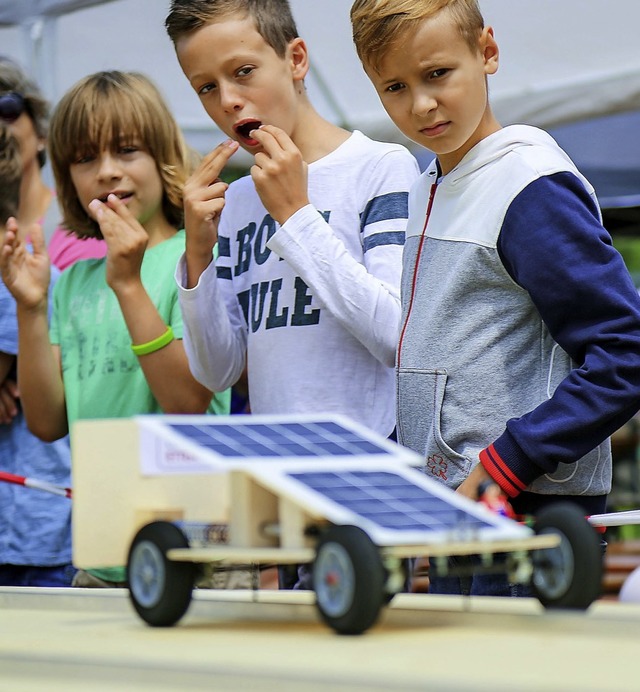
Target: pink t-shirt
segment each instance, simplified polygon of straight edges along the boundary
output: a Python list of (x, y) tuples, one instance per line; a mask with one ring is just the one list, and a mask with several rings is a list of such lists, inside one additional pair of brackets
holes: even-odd
[(105, 241), (94, 238), (79, 238), (59, 225), (54, 231), (49, 241), (48, 248), (48, 253), (52, 264), (62, 271), (63, 270), (78, 260), (82, 259), (101, 258), (105, 256), (107, 249)]

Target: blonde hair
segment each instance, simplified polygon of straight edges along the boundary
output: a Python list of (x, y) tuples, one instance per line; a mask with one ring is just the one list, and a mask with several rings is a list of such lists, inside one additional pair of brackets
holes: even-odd
[(10, 216), (17, 216), (20, 193), (20, 186), (22, 178), (22, 161), (18, 142), (7, 125), (0, 121), (0, 224), (2, 228)]
[(478, 39), (484, 27), (484, 22), (477, 0), (356, 0), (350, 10), (354, 45), (362, 63), (377, 69), (390, 47), (396, 45), (401, 36), (407, 32), (416, 29), (421, 22), (434, 17), (439, 13), (446, 10), (455, 22), (463, 38), (473, 52), (479, 50)]
[(162, 204), (163, 212), (168, 222), (178, 229), (183, 225), (183, 186), (194, 167), (197, 157), (187, 145), (177, 124), (157, 87), (145, 76), (136, 72), (103, 71), (87, 76), (75, 84), (60, 100), (51, 118), (49, 141), (51, 161), (64, 224), (79, 237), (102, 237), (98, 224), (92, 219), (80, 202), (71, 177), (70, 166), (81, 157), (105, 149), (116, 149), (124, 140), (137, 139), (144, 150), (155, 160), (164, 190)]

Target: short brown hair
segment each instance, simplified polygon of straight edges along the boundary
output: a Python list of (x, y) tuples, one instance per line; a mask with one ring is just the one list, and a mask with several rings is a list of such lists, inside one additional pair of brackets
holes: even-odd
[[(9, 91), (19, 93), (24, 99), (27, 113), (32, 121), (36, 135), (45, 141), (48, 133), (50, 109), (49, 103), (44, 97), (41, 91), (38, 87), (12, 59), (0, 55), (0, 93)], [(44, 149), (37, 154), (40, 167), (44, 166), (46, 162), (46, 150)]]
[(19, 143), (5, 124), (0, 120), (0, 224), (2, 228), (10, 216), (17, 216), (19, 204), (20, 188), (22, 177), (22, 163), (20, 152)]
[(80, 156), (118, 146), (123, 137), (138, 137), (143, 147), (155, 160), (163, 185), (163, 211), (169, 223), (179, 229), (183, 223), (183, 186), (193, 169), (196, 156), (187, 146), (176, 122), (157, 87), (146, 76), (134, 72), (104, 71), (92, 74), (80, 80), (59, 101), (51, 119), (50, 138), (51, 162), (62, 212), (64, 225), (80, 237), (102, 237), (99, 227), (81, 204), (72, 181), (70, 167)]
[(180, 38), (198, 29), (234, 15), (239, 15), (253, 18), (258, 32), (273, 49), (280, 58), (284, 57), (288, 44), (299, 36), (288, 0), (172, 0), (169, 13), (165, 21), (165, 26), (174, 46)]
[(447, 10), (455, 22), (464, 40), (474, 52), (478, 50), (478, 39), (484, 27), (484, 21), (477, 0), (356, 0), (350, 11), (354, 44), (361, 61), (377, 70), (388, 49), (397, 42), (401, 35), (407, 31), (415, 29), (420, 22), (433, 17), (442, 11)]

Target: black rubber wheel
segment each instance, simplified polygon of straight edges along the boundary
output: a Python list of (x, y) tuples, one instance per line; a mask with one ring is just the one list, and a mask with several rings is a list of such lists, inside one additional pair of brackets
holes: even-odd
[(533, 551), (533, 564), (532, 587), (534, 593), (545, 608), (586, 609), (600, 596), (602, 583), (603, 557), (599, 536), (584, 516), (584, 512), (576, 505), (566, 502), (560, 502), (545, 508), (538, 513), (535, 520), (534, 529), (537, 534), (559, 533), (562, 539), (559, 547)]
[(127, 568), (130, 598), (136, 611), (145, 622), (152, 626), (163, 627), (175, 625), (185, 613), (191, 601), (197, 567), (193, 562), (173, 562), (167, 559), (166, 554), (169, 549), (189, 547), (188, 540), (182, 531), (172, 523), (161, 521), (144, 525), (135, 536), (129, 552)]
[(360, 634), (373, 625), (377, 619), (385, 598), (384, 589), (386, 574), (378, 549), (367, 534), (360, 528), (353, 526), (332, 526), (320, 537), (312, 570), (313, 588), (316, 595), (316, 604), (322, 619), (339, 634)]

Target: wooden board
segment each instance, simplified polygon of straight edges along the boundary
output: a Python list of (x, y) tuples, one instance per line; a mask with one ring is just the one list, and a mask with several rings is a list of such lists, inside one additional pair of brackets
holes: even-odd
[(227, 592), (199, 591), (185, 619), (177, 627), (166, 629), (149, 628), (134, 614), (124, 590), (0, 589), (0, 690), (15, 692), (86, 692), (154, 690), (186, 690), (308, 692), (422, 691), (567, 692), (637, 691), (638, 687), (637, 650), (640, 639), (640, 606), (600, 600), (587, 613), (545, 612), (534, 599), (471, 598), (400, 594), (383, 613), (380, 623), (361, 636), (339, 636), (318, 621), (311, 592)]

